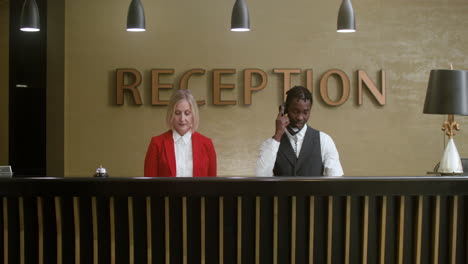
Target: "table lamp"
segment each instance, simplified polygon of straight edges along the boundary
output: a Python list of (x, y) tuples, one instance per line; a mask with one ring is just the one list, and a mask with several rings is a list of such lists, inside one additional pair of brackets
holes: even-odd
[(425, 101), (423, 113), (430, 114), (435, 114), (448, 115), (448, 119), (443, 124), (442, 129), (449, 139), (442, 158), (439, 164), (438, 173), (455, 173), (453, 174), (463, 173), (463, 169), (459, 154), (455, 145), (453, 138), (455, 131), (460, 130), (460, 125), (454, 119), (454, 115), (468, 115), (468, 71), (448, 69), (436, 69), (431, 71)]

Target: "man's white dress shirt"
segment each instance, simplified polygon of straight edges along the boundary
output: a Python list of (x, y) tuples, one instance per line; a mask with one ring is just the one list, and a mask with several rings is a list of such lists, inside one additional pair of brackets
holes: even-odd
[(176, 162), (176, 177), (193, 177), (193, 163), (192, 142), (191, 137), (193, 132), (189, 131), (183, 136), (180, 136), (177, 131), (173, 130), (173, 134), (174, 146)]
[[(320, 131), (320, 139), (322, 163), (324, 167), (324, 176), (343, 176), (343, 170), (339, 159), (339, 155), (335, 145), (331, 137), (325, 133)], [(281, 143), (272, 138), (265, 140), (260, 147), (260, 152), (257, 160), (256, 173), (255, 171), (256, 176), (273, 176), (273, 170), (280, 144)], [(299, 156), (307, 129), (307, 124), (302, 129), (293, 136), (286, 129), (285, 134), (287, 135), (294, 150), (297, 141), (297, 148), (296, 155)]]

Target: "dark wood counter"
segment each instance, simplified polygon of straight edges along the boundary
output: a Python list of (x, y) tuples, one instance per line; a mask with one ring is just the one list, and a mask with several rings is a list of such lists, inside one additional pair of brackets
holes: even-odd
[(468, 212), (468, 177), (377, 177), (305, 178), (278, 177), (258, 178), (249, 177), (219, 178), (24, 178), (0, 179), (0, 193), (2, 198), (0, 250), (5, 263), (267, 263), (466, 263), (468, 247), (467, 238)]

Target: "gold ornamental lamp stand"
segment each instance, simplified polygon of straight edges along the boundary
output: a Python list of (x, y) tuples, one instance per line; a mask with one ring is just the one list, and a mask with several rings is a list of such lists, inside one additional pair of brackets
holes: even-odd
[(443, 123), (442, 129), (448, 137), (448, 142), (441, 160), (439, 166), (438, 173), (455, 173), (459, 174), (463, 173), (463, 169), (460, 157), (457, 149), (455, 145), (453, 137), (455, 134), (454, 130), (459, 131), (460, 129), (460, 124), (454, 121), (454, 117), (453, 113), (448, 115), (448, 120)]

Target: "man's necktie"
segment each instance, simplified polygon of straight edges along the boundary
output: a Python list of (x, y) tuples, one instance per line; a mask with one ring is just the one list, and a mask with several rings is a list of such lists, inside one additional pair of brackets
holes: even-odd
[(294, 145), (294, 151), (296, 155), (296, 158), (298, 156), (297, 149), (297, 142), (298, 140), (297, 135), (294, 135), (294, 139), (293, 137), (294, 141), (295, 145), (294, 143), (295, 147)]

